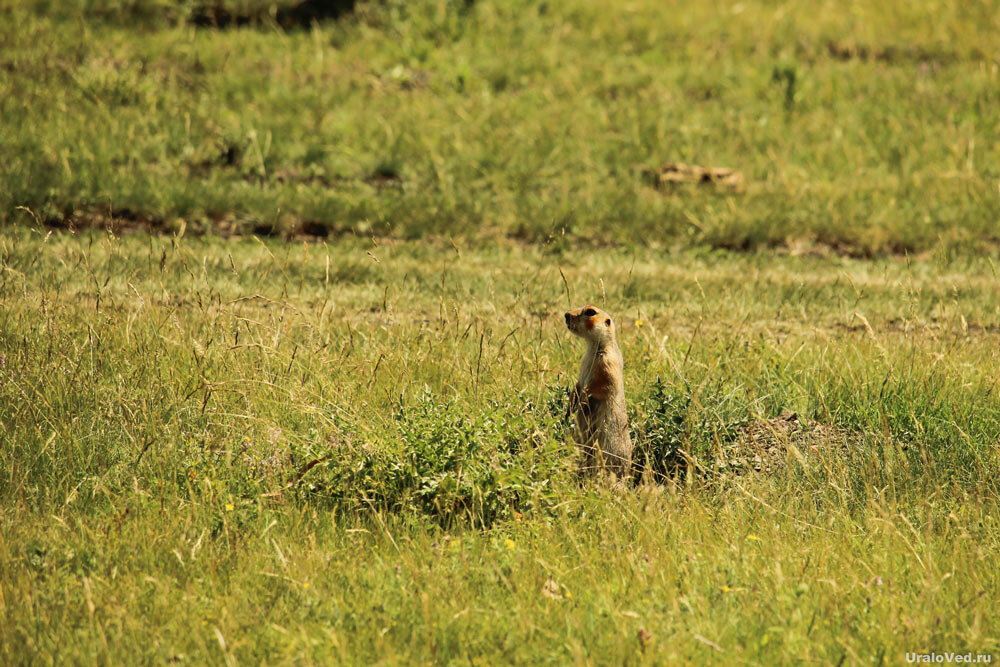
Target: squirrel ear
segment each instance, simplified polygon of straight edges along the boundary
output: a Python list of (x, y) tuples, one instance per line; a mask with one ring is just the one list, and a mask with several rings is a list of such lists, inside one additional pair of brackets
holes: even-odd
[(611, 320), (609, 317), (607, 320), (606, 318), (605, 325), (608, 327), (612, 326), (611, 325)]

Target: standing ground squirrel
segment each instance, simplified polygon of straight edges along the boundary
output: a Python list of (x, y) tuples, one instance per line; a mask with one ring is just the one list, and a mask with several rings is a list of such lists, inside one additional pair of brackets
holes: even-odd
[(631, 463), (632, 443), (629, 435), (623, 384), (623, 358), (616, 340), (614, 323), (610, 315), (595, 307), (589, 305), (565, 313), (566, 326), (570, 331), (586, 340), (587, 351), (583, 358), (578, 381), (571, 395), (570, 407), (575, 413), (583, 457), (581, 469), (585, 471), (604, 468), (621, 477), (628, 475)]

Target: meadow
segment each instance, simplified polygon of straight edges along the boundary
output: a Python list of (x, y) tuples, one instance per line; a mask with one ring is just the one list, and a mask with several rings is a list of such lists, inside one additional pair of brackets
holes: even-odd
[[(1000, 203), (1000, 68), (997, 59), (1000, 12), (991, 0), (896, 2), (625, 3), (617, 9), (574, 0), (538, 2), (360, 2), (348, 17), (281, 27), (266, 9), (295, 3), (254, 0), (165, 3), (158, 0), (4, 0), (0, 30), (0, 154), (0, 222), (38, 219), (49, 225), (123, 224), (157, 229), (267, 234), (513, 237), (536, 242), (567, 235), (580, 240), (695, 244), (736, 249), (816, 243), (856, 255), (920, 252), (942, 243), (973, 251), (996, 247)], [(644, 172), (673, 161), (739, 169), (747, 179), (743, 192), (655, 191)], [(201, 23), (227, 10), (250, 22), (209, 28)]]
[[(1000, 421), (997, 215), (1000, 205), (997, 11), (991, 3), (744, 3), (364, 2), (323, 16), (295, 11), (296, 3), (6, 0), (0, 9), (0, 663), (430, 664), (902, 663), (907, 652), (1000, 654), (1000, 502)], [(562, 311), (590, 301), (617, 317), (637, 467), (626, 489), (579, 479), (565, 401), (583, 348), (563, 326)], [(671, 160), (740, 169), (741, 187), (652, 183), (646, 171)]]

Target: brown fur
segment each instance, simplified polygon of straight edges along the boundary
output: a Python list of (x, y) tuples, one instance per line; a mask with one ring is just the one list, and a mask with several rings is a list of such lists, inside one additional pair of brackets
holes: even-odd
[(619, 476), (627, 476), (630, 470), (632, 449), (625, 406), (623, 379), (623, 359), (616, 340), (614, 322), (608, 314), (594, 306), (585, 306), (565, 313), (565, 321), (570, 331), (586, 340), (588, 346), (581, 365), (578, 381), (571, 395), (571, 407), (575, 414), (582, 455), (581, 468), (585, 471), (606, 469)]

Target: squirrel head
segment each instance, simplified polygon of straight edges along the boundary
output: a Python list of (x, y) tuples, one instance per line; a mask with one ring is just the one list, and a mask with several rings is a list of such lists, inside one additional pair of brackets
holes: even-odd
[(592, 305), (587, 305), (564, 313), (567, 328), (573, 333), (585, 339), (591, 343), (599, 344), (615, 340), (615, 330), (614, 323), (610, 315), (604, 311)]

